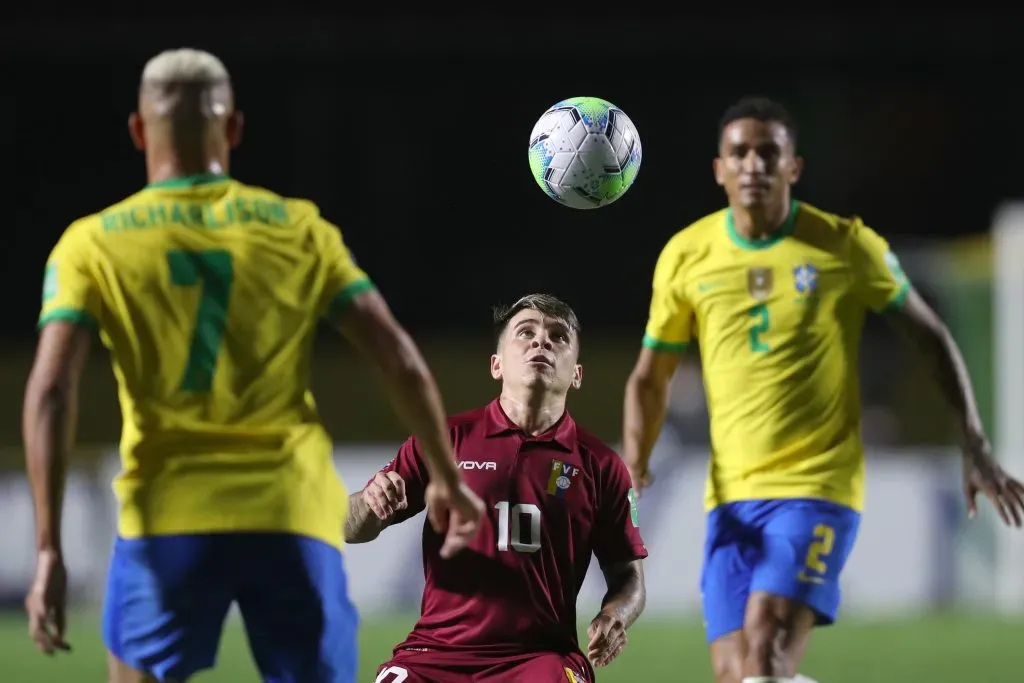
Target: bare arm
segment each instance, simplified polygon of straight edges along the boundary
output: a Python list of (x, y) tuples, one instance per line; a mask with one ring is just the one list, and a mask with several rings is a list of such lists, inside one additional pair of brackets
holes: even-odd
[(975, 441), (987, 441), (967, 368), (960, 351), (947, 326), (916, 291), (911, 289), (903, 306), (886, 314), (886, 318), (899, 333), (911, 343), (928, 365), (932, 375), (936, 378), (943, 395), (956, 414), (961, 442), (965, 448), (970, 448)]
[(439, 482), (451, 489), (457, 489), (461, 480), (454, 458), (441, 397), (432, 374), (415, 343), (395, 318), (381, 295), (371, 290), (358, 295), (347, 305), (338, 322), (341, 332), (361, 354), (372, 362), (389, 393), (400, 417), (419, 442), (431, 481)]
[(626, 384), (624, 407), (623, 440), (623, 458), (632, 476), (637, 492), (651, 481), (648, 471), (649, 461), (667, 412), (670, 382), (678, 364), (678, 354), (660, 352), (644, 347)]
[(356, 544), (370, 542), (378, 537), (386, 525), (373, 511), (363, 497), (363, 490), (349, 496), (349, 511), (344, 527), (345, 543)]
[(69, 453), (73, 446), (77, 419), (79, 384), (91, 342), (91, 332), (83, 326), (65, 322), (54, 322), (45, 326), (41, 333), (34, 364), (27, 383), (23, 409), (23, 436), (26, 452), (26, 465), (34, 502), (37, 553), (62, 554), (61, 528), (63, 499)]
[(631, 561), (613, 564), (602, 568), (607, 587), (606, 593), (603, 599), (601, 611), (611, 616), (622, 623), (624, 628), (629, 628), (641, 614), (646, 604), (646, 592), (642, 559), (636, 559)]

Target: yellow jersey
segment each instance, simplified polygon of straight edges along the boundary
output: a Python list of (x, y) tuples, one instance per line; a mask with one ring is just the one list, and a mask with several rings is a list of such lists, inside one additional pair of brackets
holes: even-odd
[(672, 236), (657, 261), (644, 346), (658, 351), (681, 352), (693, 338), (698, 343), (711, 422), (711, 452), (705, 502), (708, 510), (731, 501), (758, 499), (821, 498), (861, 511), (864, 499), (864, 458), (861, 438), (858, 351), (865, 311), (902, 305), (911, 286), (886, 241), (857, 218), (843, 218), (793, 200), (786, 222), (770, 239), (754, 243), (737, 234), (728, 208), (705, 217)]
[(156, 183), (99, 213), (80, 219), (68, 227), (53, 250), (46, 265), (40, 326), (62, 320), (95, 327), (111, 353), (123, 419), (120, 452), (122, 469), (112, 485), (119, 503), (118, 535), (124, 537), (213, 532), (284, 532), (313, 537), (340, 548), (347, 507), (346, 490), (332, 463), (332, 441), (322, 425), (310, 390), (311, 352), (319, 318), (335, 316), (357, 294), (373, 287), (366, 274), (355, 264), (337, 228), (322, 218), (313, 202), (288, 198), (220, 176), (202, 175)]

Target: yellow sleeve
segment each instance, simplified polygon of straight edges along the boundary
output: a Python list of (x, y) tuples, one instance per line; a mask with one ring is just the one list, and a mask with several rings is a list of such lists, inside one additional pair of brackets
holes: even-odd
[(324, 276), (319, 309), (322, 315), (334, 321), (354, 297), (375, 287), (366, 273), (357, 265), (345, 243), (338, 227), (316, 215), (312, 229), (317, 233), (317, 241), (320, 246)]
[(910, 289), (910, 283), (903, 270), (896, 255), (891, 251), (887, 241), (870, 228), (857, 222), (852, 233), (851, 263), (855, 280), (854, 289), (865, 306), (877, 312), (902, 306)]
[(58, 321), (73, 322), (98, 330), (102, 307), (102, 300), (97, 281), (90, 265), (94, 258), (93, 248), (86, 232), (72, 225), (62, 236), (52, 251), (46, 264), (43, 285), (41, 310), (38, 322), (39, 329), (51, 322)]
[(645, 347), (661, 352), (676, 353), (683, 351), (690, 343), (693, 311), (684, 294), (684, 253), (677, 238), (669, 242), (663, 250), (655, 267), (652, 296), (648, 320), (643, 341)]

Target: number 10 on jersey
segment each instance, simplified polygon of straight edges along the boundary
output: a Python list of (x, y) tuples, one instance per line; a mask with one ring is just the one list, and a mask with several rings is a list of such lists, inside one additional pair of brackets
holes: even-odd
[(497, 546), (499, 551), (506, 552), (510, 549), (523, 553), (533, 553), (541, 549), (541, 511), (537, 505), (526, 503), (512, 505), (507, 501), (501, 501), (494, 506), (497, 511)]

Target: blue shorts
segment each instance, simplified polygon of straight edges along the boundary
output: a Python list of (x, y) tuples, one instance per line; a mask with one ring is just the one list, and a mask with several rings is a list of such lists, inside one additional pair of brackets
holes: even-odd
[(853, 547), (862, 516), (853, 509), (823, 500), (807, 499), (779, 499), (742, 501), (720, 505), (708, 514), (701, 588), (706, 635), (709, 643), (742, 627), (749, 595), (757, 590), (799, 601), (814, 610), (819, 626), (835, 622), (840, 602), (839, 577)]
[(108, 576), (102, 628), (104, 642), (111, 653), (127, 665), (161, 679), (182, 680), (215, 664), (222, 628), (230, 606), (237, 602), (253, 656), (265, 682), (276, 683), (354, 683), (357, 673), (357, 612), (349, 597), (341, 551), (319, 540), (283, 533), (226, 533), (167, 536), (116, 540)]

